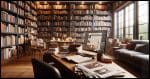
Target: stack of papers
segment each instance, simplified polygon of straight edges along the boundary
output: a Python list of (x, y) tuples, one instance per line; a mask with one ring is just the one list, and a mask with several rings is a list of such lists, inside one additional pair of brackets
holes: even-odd
[(66, 56), (65, 58), (68, 60), (70, 60), (76, 63), (81, 63), (86, 62), (92, 60), (92, 58), (90, 57), (84, 57), (80, 55), (73, 55), (71, 56)]
[(98, 62), (90, 62), (86, 63), (82, 63), (77, 65), (77, 67), (83, 71), (83, 72), (87, 72), (84, 74), (88, 76), (88, 77), (93, 76), (97, 78), (105, 78), (110, 77), (114, 75), (116, 75), (120, 73), (122, 73), (122, 71), (118, 69), (111, 65), (106, 65), (102, 63)]

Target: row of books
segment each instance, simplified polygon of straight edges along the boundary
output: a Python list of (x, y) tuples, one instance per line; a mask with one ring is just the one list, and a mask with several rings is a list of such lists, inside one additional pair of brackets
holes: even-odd
[(39, 27), (38, 30), (41, 31), (49, 31), (50, 29), (46, 27)]
[(86, 28), (82, 27), (83, 28), (79, 27), (81, 28), (75, 28), (74, 31), (79, 31), (77, 32), (82, 31), (80, 32), (85, 31), (91, 31), (93, 29), (90, 27), (84, 27)]
[(35, 15), (37, 15), (37, 12), (35, 10), (31, 9), (31, 13)]
[(24, 1), (29, 4), (30, 4), (31, 1)]
[(107, 10), (107, 5), (104, 5), (96, 4), (94, 5), (95, 9), (103, 9)]
[(30, 19), (25, 19), (25, 22), (27, 26), (37, 27), (37, 23), (34, 21), (28, 20)]
[(47, 32), (39, 32), (38, 35), (38, 37), (51, 37), (53, 35)]
[(88, 5), (90, 4), (78, 4), (80, 5), (71, 4), (71, 9), (100, 9), (98, 10), (103, 9), (107, 9), (107, 6), (106, 5), (96, 4), (92, 5), (94, 4)]
[(80, 4), (80, 5), (71, 4), (71, 9), (93, 9), (93, 5)]
[(24, 10), (20, 8), (18, 8), (18, 14), (22, 16), (24, 16)]
[(67, 9), (69, 7), (66, 5), (40, 5), (36, 7), (39, 9)]
[(23, 44), (24, 42), (24, 35), (20, 35), (18, 38), (18, 44)]
[(20, 25), (24, 25), (24, 19), (18, 17), (18, 24)]
[(104, 11), (98, 10), (94, 10), (95, 12), (95, 14), (102, 15), (110, 15), (110, 11)]
[(30, 12), (26, 12), (25, 15), (27, 18), (37, 21), (37, 20), (36, 16), (32, 15)]
[(17, 13), (17, 9), (16, 4), (5, 1), (1, 1), (1, 8), (11, 11), (15, 13)]
[[(41, 16), (37, 16), (37, 19), (41, 21), (41, 20), (45, 20), (49, 21), (52, 20), (53, 16), (39, 15)], [(56, 16), (55, 14), (54, 17)], [(59, 17), (59, 16), (58, 15), (58, 17)]]
[(31, 26), (33, 27), (37, 27), (37, 23), (36, 22), (32, 22), (31, 20)]
[(18, 33), (24, 33), (24, 28), (20, 27), (18, 27)]
[(17, 31), (15, 25), (10, 24), (6, 25), (6, 23), (1, 22), (1, 32), (16, 33)]
[(24, 2), (22, 1), (17, 1), (19, 6), (21, 6), (23, 9), (24, 6)]
[(95, 28), (89, 27), (83, 27), (81, 28), (82, 27), (78, 28), (71, 29), (71, 31), (81, 32), (88, 31), (93, 31), (91, 30), (97, 31), (102, 30), (106, 30), (110, 31), (110, 28), (106, 27), (93, 27)]
[(63, 27), (55, 27), (54, 26), (53, 31), (66, 31), (67, 33), (68, 29), (69, 28)]
[(4, 21), (11, 22), (12, 23), (16, 23), (16, 17), (11, 14), (6, 13), (8, 12), (2, 11), (1, 12), (1, 20)]
[(111, 16), (100, 16), (94, 15), (93, 18), (95, 20), (111, 20)]
[(36, 36), (29, 33), (28, 35), (28, 39), (34, 40), (32, 39), (37, 39)]
[(55, 9), (67, 9), (70, 8), (66, 5), (52, 5), (52, 8)]
[[(69, 17), (68, 16), (64, 16), (54, 15), (53, 18), (55, 20), (69, 20)], [(51, 20), (52, 20), (52, 19), (51, 18)]]
[(50, 10), (48, 10), (42, 11), (44, 10), (39, 10), (38, 9), (37, 14), (44, 14), (42, 15), (47, 14), (52, 14), (54, 13)]
[(42, 15), (37, 17), (39, 18), (37, 19), (44, 20), (53, 20), (51, 19), (58, 20), (67, 20), (71, 19), (72, 20), (93, 20), (91, 19), (98, 20), (111, 20), (111, 16), (99, 16), (95, 15), (93, 16), (89, 15), (85, 16), (71, 16), (70, 18), (67, 16), (63, 16), (55, 15), (52, 17), (53, 16), (48, 16)]
[(31, 2), (31, 6), (35, 9), (36, 9), (36, 4), (33, 2)]
[(71, 24), (67, 21), (63, 21), (59, 22), (54, 22), (54, 26), (69, 26)]
[(17, 44), (16, 43), (16, 39), (15, 35), (10, 35), (6, 36), (1, 36), (1, 47), (13, 45)]
[(57, 10), (53, 10), (53, 14), (68, 14), (70, 13), (66, 10), (61, 10), (63, 11)]
[[(16, 25), (8, 24), (1, 22), (1, 32), (14, 33), (24, 33), (24, 28), (19, 27), (14, 26)], [(18, 27), (18, 31), (17, 30)]]
[[(24, 2), (20, 1), (17, 2), (19, 3), (16, 2), (16, 4), (12, 3), (4, 1), (2, 1), (1, 4), (1, 8), (3, 8), (7, 10), (11, 11), (15, 13), (19, 13), (17, 14), (24, 16), (24, 10), (22, 9), (23, 7), (24, 9)], [(25, 9), (28, 11), (30, 11), (30, 7), (27, 3), (25, 6), (26, 8)], [(19, 8), (18, 7), (18, 12), (17, 10), (17, 6), (15, 5), (17, 4), (22, 7), (22, 8)], [(36, 11), (35, 10), (31, 10), (32, 13), (36, 15)]]
[(66, 10), (61, 10), (63, 11), (59, 10), (48, 10), (46, 11), (40, 10), (36, 13), (39, 14), (68, 14), (70, 13)]
[(76, 21), (71, 21), (71, 24), (69, 25), (74, 26), (92, 26), (93, 24), (93, 22), (91, 21), (78, 21), (80, 22)]
[[(104, 5), (94, 4), (95, 5), (91, 4), (93, 5), (81, 4), (77, 5), (75, 4), (71, 4), (71, 9), (104, 9), (108, 8)], [(61, 5), (51, 5), (47, 4), (49, 5), (40, 5), (36, 7), (39, 9), (69, 9), (69, 6), (65, 5), (67, 4)]]
[(15, 13), (17, 13), (17, 9), (16, 4), (12, 3), (8, 3), (8, 9), (6, 9)]
[(35, 34), (37, 34), (37, 29), (35, 29), (31, 27), (27, 27), (25, 30), (25, 32)]
[(13, 48), (9, 48), (1, 49), (1, 62), (5, 62), (3, 61), (6, 60), (12, 57), (12, 56), (16, 56), (17, 54), (16, 46), (11, 47)]
[(25, 9), (30, 12), (31, 9), (29, 5), (26, 3), (25, 6), (26, 8)]
[(71, 12), (73, 13), (71, 14), (94, 14), (94, 11), (92, 10), (75, 10)]
[(38, 26), (51, 26), (52, 24), (52, 22), (47, 21), (45, 22), (37, 22)]
[(8, 2), (6, 1), (1, 1), (1, 8), (6, 9), (7, 11), (8, 7)]
[(89, 15), (85, 15), (87, 16), (71, 16), (71, 20), (92, 20), (93, 17)]
[[(110, 12), (108, 11), (94, 10), (75, 10), (70, 13), (72, 14), (89, 14), (94, 15), (92, 14), (101, 15), (110, 15)], [(69, 14), (69, 12), (65, 10), (61, 11), (55, 10), (46, 11), (40, 10), (36, 13), (41, 14)]]
[(110, 26), (111, 28), (111, 22), (99, 21), (94, 21), (93, 24), (93, 26)]
[(111, 26), (111, 22), (107, 22), (103, 21), (99, 20), (101, 21), (93, 21), (95, 22), (89, 21), (78, 21), (80, 22), (76, 21), (71, 21), (70, 25), (73, 26)]

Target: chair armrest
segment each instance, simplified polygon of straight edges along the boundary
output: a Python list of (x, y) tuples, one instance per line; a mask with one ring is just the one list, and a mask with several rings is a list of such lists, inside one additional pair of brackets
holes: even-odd
[(48, 64), (52, 65), (56, 64), (54, 62), (49, 62)]

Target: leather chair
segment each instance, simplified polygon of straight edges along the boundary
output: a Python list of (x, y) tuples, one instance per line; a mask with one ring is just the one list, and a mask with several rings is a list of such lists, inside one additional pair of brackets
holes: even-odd
[(62, 77), (58, 69), (55, 67), (47, 63), (37, 59), (33, 58), (32, 61), (33, 70), (34, 74), (34, 78), (41, 78), (45, 79), (46, 78), (53, 79), (58, 78), (62, 78)]

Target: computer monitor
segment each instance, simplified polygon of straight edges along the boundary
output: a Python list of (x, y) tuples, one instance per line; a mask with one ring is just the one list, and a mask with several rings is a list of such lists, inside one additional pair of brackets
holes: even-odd
[(92, 51), (100, 53), (104, 53), (105, 51), (106, 45), (107, 31), (105, 30), (100, 30), (102, 31), (92, 32), (86, 32), (85, 41), (83, 47), (84, 50)]

